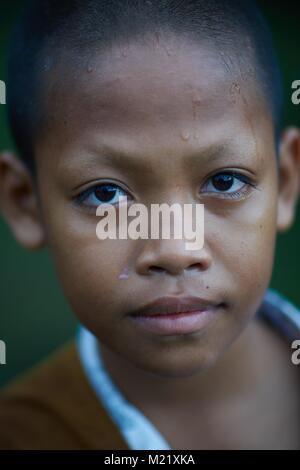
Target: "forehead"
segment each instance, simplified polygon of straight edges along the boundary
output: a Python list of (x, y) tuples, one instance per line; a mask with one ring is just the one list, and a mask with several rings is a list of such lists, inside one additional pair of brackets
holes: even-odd
[(73, 65), (59, 65), (49, 78), (47, 118), (47, 133), (54, 134), (56, 141), (60, 143), (60, 148), (90, 142), (130, 146), (129, 151), (135, 151), (134, 143), (143, 154), (143, 147), (163, 147), (172, 151), (177, 150), (193, 136), (193, 144), (204, 148), (215, 143), (221, 145), (233, 139), (250, 145), (257, 142), (264, 126), (271, 132), (270, 119), (267, 108), (255, 83), (240, 73), (238, 67), (228, 67), (227, 59), (214, 48), (176, 39), (159, 40), (155, 35), (145, 43), (134, 42), (115, 45), (99, 53), (96, 52)]

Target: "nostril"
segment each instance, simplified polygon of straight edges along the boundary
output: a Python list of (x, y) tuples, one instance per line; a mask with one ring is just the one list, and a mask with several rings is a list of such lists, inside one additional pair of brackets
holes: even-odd
[(152, 272), (163, 272), (167, 271), (163, 268), (158, 266), (151, 266), (150, 268), (149, 266), (149, 271)]
[(191, 265), (186, 268), (186, 270), (200, 270), (201, 268), (201, 264), (199, 263), (195, 263)]

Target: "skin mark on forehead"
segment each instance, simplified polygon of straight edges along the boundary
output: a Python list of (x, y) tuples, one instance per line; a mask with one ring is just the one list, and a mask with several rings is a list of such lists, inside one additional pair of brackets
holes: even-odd
[[(233, 79), (218, 60), (218, 54), (214, 54), (211, 50), (188, 44), (181, 45), (176, 52), (174, 61), (150, 48), (139, 44), (132, 44), (125, 59), (116, 58), (112, 52), (116, 47), (109, 49), (110, 56), (103, 54), (92, 62), (89, 60), (89, 69), (83, 75), (79, 69), (76, 74), (78, 80), (65, 94), (68, 79), (62, 88), (58, 82), (53, 89), (58, 93), (54, 102), (61, 108), (56, 110), (57, 118), (51, 127), (57, 129), (56, 138), (61, 149), (67, 144), (81, 138), (86, 130), (101, 135), (102, 131), (115, 134), (114, 138), (124, 133), (138, 141), (138, 133), (150, 141), (155, 135), (156, 130), (164, 128), (169, 140), (174, 137), (174, 128), (179, 143), (187, 144), (194, 140), (201, 142), (204, 128), (210, 125), (216, 130), (221, 121), (229, 121), (234, 114), (244, 120), (244, 126), (249, 128), (256, 149), (255, 154), (259, 153), (256, 134), (258, 126), (254, 122), (263, 109), (255, 104), (255, 98), (248, 90), (247, 99), (241, 83)], [(63, 133), (61, 126), (61, 116), (63, 116)], [(68, 75), (65, 70), (64, 77)]]
[[(111, 137), (101, 139), (101, 135), (82, 141), (81, 146), (76, 145), (60, 155), (55, 156), (57, 159), (56, 172), (62, 184), (72, 185), (72, 189), (74, 190), (86, 183), (100, 177), (114, 177), (120, 180), (128, 177), (127, 182), (136, 182), (153, 185), (153, 178), (158, 182), (172, 182), (174, 175), (177, 179), (180, 175), (182, 181), (189, 175), (203, 175), (210, 171), (228, 167), (243, 168), (255, 175), (265, 171), (268, 167), (267, 162), (271, 149), (263, 149), (263, 143), (268, 141), (260, 139), (259, 147), (260, 151), (256, 153), (255, 142), (247, 135), (237, 131), (237, 135), (217, 142), (213, 142), (209, 145), (202, 145), (209, 143), (202, 141), (197, 141), (189, 137), (189, 141), (183, 139), (181, 147), (174, 138), (172, 145), (165, 140), (149, 146), (128, 137), (120, 139)], [(194, 134), (185, 131), (185, 136)]]
[[(97, 120), (103, 125), (111, 121), (120, 122), (122, 117), (135, 115), (137, 121), (141, 118), (146, 119), (155, 113), (158, 118), (161, 110), (169, 111), (169, 119), (176, 119), (179, 106), (187, 115), (196, 119), (204, 105), (209, 106), (213, 111), (216, 94), (219, 96), (218, 113), (224, 100), (224, 87), (230, 89), (230, 78), (214, 52), (194, 44), (178, 45), (175, 58), (166, 58), (166, 54), (145, 45), (133, 44), (127, 57), (119, 60), (116, 54), (117, 47), (113, 47), (96, 55), (92, 62), (89, 57), (88, 66), (83, 65), (75, 70), (69, 62), (59, 65), (56, 72), (52, 77), (53, 82), (48, 89), (55, 95), (55, 99), (48, 100), (49, 104), (55, 103), (64, 113), (68, 120), (80, 115), (81, 108), (86, 110), (85, 121)], [(80, 96), (81, 107), (76, 106)], [(68, 74), (72, 83), (72, 87), (69, 86)]]
[[(247, 127), (238, 121), (235, 115), (235, 121), (230, 122), (230, 115), (227, 120), (219, 119), (197, 125), (190, 124), (173, 126), (167, 122), (159, 129), (154, 124), (153, 128), (141, 125), (138, 133), (134, 132), (130, 126), (126, 129), (119, 129), (117, 125), (108, 132), (103, 132), (95, 126), (85, 133), (78, 132), (79, 146), (75, 144), (72, 151), (67, 153), (61, 166), (76, 167), (76, 160), (87, 167), (92, 164), (118, 167), (126, 170), (151, 169), (155, 163), (160, 164), (162, 159), (169, 160), (172, 156), (172, 162), (182, 156), (187, 164), (192, 165), (201, 163), (207, 165), (209, 159), (209, 164), (235, 162), (241, 165), (250, 163), (253, 158), (262, 159), (263, 153), (258, 151), (257, 140), (252, 138), (254, 131), (252, 127), (250, 134)], [(74, 136), (73, 144), (78, 137)]]

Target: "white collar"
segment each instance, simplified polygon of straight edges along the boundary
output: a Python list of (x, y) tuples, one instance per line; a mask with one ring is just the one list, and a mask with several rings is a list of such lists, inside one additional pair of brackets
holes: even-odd
[(89, 381), (97, 396), (104, 406), (126, 441), (130, 449), (135, 450), (170, 450), (170, 447), (164, 438), (154, 426), (135, 406), (128, 402), (114, 383), (104, 366), (98, 345), (97, 338), (90, 332), (82, 326), (80, 326), (77, 338), (77, 346), (82, 365)]

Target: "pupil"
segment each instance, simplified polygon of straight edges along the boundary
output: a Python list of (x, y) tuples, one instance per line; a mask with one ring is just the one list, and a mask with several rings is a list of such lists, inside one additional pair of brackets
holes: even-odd
[(216, 189), (223, 191), (230, 189), (233, 183), (233, 176), (231, 175), (217, 175), (213, 177), (213, 184)]
[(116, 190), (116, 189), (109, 186), (103, 186), (101, 187), (96, 189), (95, 191), (96, 197), (100, 200), (104, 202), (108, 202), (115, 196)]

